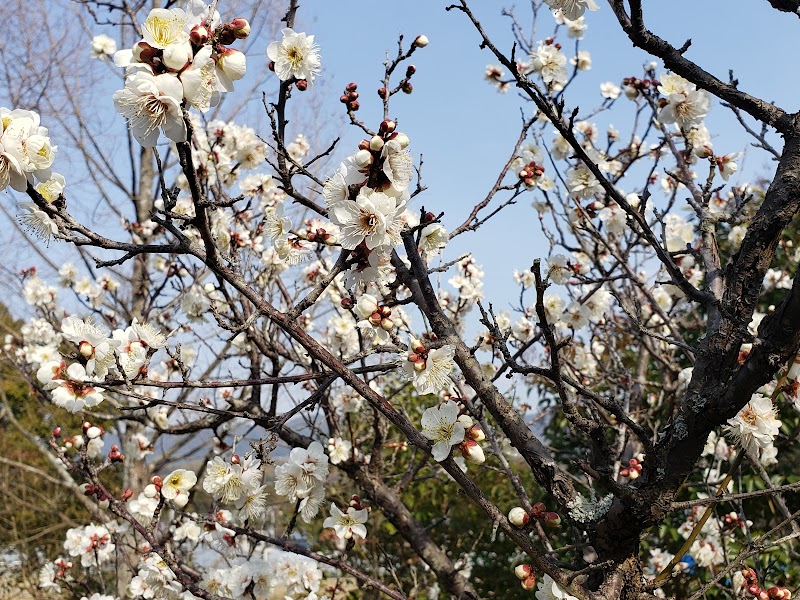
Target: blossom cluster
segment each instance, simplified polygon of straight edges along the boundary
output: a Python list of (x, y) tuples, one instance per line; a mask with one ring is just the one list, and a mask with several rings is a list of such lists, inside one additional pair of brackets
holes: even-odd
[[(116, 329), (109, 338), (109, 333), (90, 318), (82, 319), (71, 315), (63, 320), (60, 333), (52, 332), (50, 342), (53, 346), (50, 353), (53, 359), (42, 362), (37, 371), (37, 378), (46, 390), (51, 390), (53, 402), (73, 413), (99, 404), (104, 400), (102, 388), (96, 385), (118, 369), (126, 379), (131, 380), (143, 373), (152, 354), (166, 345), (166, 337), (152, 325), (135, 321), (125, 329)], [(69, 343), (75, 350), (76, 360), (68, 364), (67, 359), (58, 357), (55, 348), (59, 342)]]
[(174, 142), (187, 141), (187, 129), (183, 113), (184, 102), (204, 113), (217, 104), (221, 93), (233, 91), (235, 81), (244, 77), (246, 70), (246, 59), (243, 53), (227, 46), (237, 40), (249, 36), (250, 26), (245, 19), (238, 18), (223, 25), (219, 14), (201, 0), (189, 0), (183, 8), (153, 8), (142, 25), (143, 39), (129, 49), (117, 51), (114, 56), (115, 65), (126, 68), (124, 89), (115, 92), (113, 99), (116, 110), (127, 119), (133, 135), (142, 146), (152, 147), (157, 144), (160, 132)]

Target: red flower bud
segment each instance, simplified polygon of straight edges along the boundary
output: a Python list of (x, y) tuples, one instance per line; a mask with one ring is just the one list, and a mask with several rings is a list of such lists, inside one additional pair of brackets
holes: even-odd
[(346, 92), (354, 92), (356, 91), (358, 86), (355, 82), (349, 82), (345, 88)]
[(377, 90), (378, 95), (381, 99), (385, 99), (386, 98), (388, 93), (386, 88), (382, 87)]
[(300, 91), (306, 91), (308, 88), (308, 83), (306, 79), (302, 79), (295, 82), (295, 84), (296, 88)]
[(343, 297), (340, 303), (342, 307), (346, 309), (351, 309), (354, 304), (354, 300), (350, 297)]
[(413, 65), (409, 65), (406, 70), (406, 78), (409, 78), (416, 73), (416, 67)]
[(356, 99), (355, 101), (349, 102), (347, 106), (348, 106), (348, 110), (353, 111), (355, 111), (354, 112), (359, 110), (360, 106), (359, 102)]
[(413, 91), (413, 86), (410, 82), (406, 81), (401, 86), (401, 91), (406, 94), (411, 94)]

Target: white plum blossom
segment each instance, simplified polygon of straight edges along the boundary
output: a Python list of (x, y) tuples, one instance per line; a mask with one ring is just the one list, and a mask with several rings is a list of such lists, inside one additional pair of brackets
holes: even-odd
[(540, 44), (536, 50), (531, 53), (533, 70), (540, 75), (545, 84), (552, 84), (556, 86), (561, 86), (566, 83), (568, 74), (566, 65), (567, 61), (566, 57), (561, 50), (552, 44)]
[(66, 533), (66, 539), (64, 543), (64, 549), (73, 557), (80, 557), (81, 565), (85, 567), (98, 566), (110, 560), (114, 555), (115, 545), (112, 540), (109, 530), (103, 525), (90, 524), (84, 527), (71, 528)]
[(535, 595), (536, 600), (578, 600), (577, 598), (562, 590), (561, 588), (548, 574), (544, 574), (543, 578), (537, 583), (537, 591)]
[(85, 407), (91, 408), (103, 402), (104, 398), (102, 394), (103, 389), (92, 385), (83, 365), (73, 362), (66, 370), (66, 378), (57, 381), (58, 385), (52, 392), (52, 399), (55, 404), (73, 413), (80, 411)]
[(117, 52), (117, 45), (115, 40), (105, 34), (100, 34), (93, 37), (91, 45), (91, 57), (102, 60), (106, 60), (112, 57)]
[(275, 73), (281, 81), (286, 81), (291, 79), (306, 80), (310, 86), (314, 83), (314, 78), (321, 72), (321, 64), (318, 46), (314, 42), (314, 36), (296, 32), (290, 28), (284, 28), (281, 32), (282, 37), (281, 41), (274, 41), (269, 44), (267, 51), (267, 55), (274, 64)]
[(574, 21), (582, 17), (586, 10), (593, 11), (599, 10), (599, 7), (594, 0), (545, 0), (548, 6), (554, 11), (558, 10), (566, 19)]
[(433, 442), (432, 453), (434, 459), (440, 462), (446, 460), (450, 453), (452, 446), (457, 445), (464, 441), (466, 428), (458, 418), (459, 409), (457, 404), (452, 401), (447, 401), (438, 406), (426, 409), (423, 414), (421, 422), (423, 435)]
[(450, 374), (454, 367), (455, 346), (449, 344), (435, 349), (418, 352), (413, 351), (414, 343), (411, 343), (412, 351), (408, 356), (402, 354), (400, 360), (406, 377), (411, 378), (415, 389), (419, 395), (438, 393), (450, 386)]
[(621, 88), (612, 82), (605, 82), (600, 85), (600, 91), (601, 95), (604, 99), (608, 99), (613, 100), (617, 99), (621, 93)]
[(366, 538), (367, 532), (365, 525), (368, 517), (368, 511), (364, 508), (358, 510), (352, 506), (348, 507), (344, 513), (332, 502), (329, 516), (324, 520), (323, 526), (327, 528), (333, 528), (337, 536), (340, 538), (349, 540), (354, 537)]
[(438, 223), (432, 223), (425, 226), (420, 233), (420, 240), (419, 244), (420, 250), (430, 256), (434, 256), (440, 253), (449, 241), (449, 235), (443, 226)]
[(181, 107), (183, 96), (183, 86), (175, 75), (167, 73), (156, 75), (142, 69), (128, 76), (125, 83), (125, 88), (114, 93), (113, 98), (116, 111), (127, 119), (131, 130), (137, 141), (144, 147), (154, 147), (158, 141), (160, 128), (166, 137), (175, 142), (186, 141), (187, 132)]
[(659, 91), (667, 97), (667, 104), (662, 107), (658, 115), (658, 119), (661, 123), (668, 124), (677, 123), (683, 130), (700, 125), (710, 109), (710, 96), (705, 90), (699, 89), (693, 84), (674, 74), (670, 74), (662, 77)]
[(373, 191), (363, 187), (355, 201), (344, 201), (336, 203), (332, 208), (330, 217), (333, 223), (340, 227), (341, 244), (344, 249), (353, 250), (363, 242), (369, 250), (385, 245), (395, 245), (399, 243), (399, 232), (401, 225), (400, 217), (405, 207), (402, 201), (399, 205), (396, 199), (388, 196), (382, 192)]
[(734, 437), (738, 445), (757, 456), (759, 451), (771, 445), (778, 434), (782, 423), (777, 417), (777, 412), (770, 398), (756, 393), (751, 399), (739, 412), (736, 416), (728, 420), (725, 430)]
[(352, 451), (352, 443), (339, 437), (336, 438), (329, 438), (327, 447), (329, 458), (331, 464), (337, 465), (350, 459)]
[(196, 474), (192, 471), (184, 469), (177, 469), (164, 478), (161, 489), (161, 494), (165, 499), (173, 501), (179, 506), (185, 505), (188, 498), (188, 492), (197, 482)]

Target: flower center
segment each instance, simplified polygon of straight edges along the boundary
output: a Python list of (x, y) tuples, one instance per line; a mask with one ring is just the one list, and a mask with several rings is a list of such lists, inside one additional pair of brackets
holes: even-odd
[(297, 47), (289, 48), (286, 54), (287, 59), (291, 65), (292, 69), (295, 69), (301, 65), (304, 60), (304, 56), (301, 50)]
[(175, 41), (182, 29), (185, 21), (173, 15), (169, 17), (152, 16), (148, 18), (144, 24), (145, 29), (150, 33), (157, 45), (165, 46)]
[(742, 420), (749, 425), (754, 426), (757, 420), (757, 416), (755, 412), (749, 406), (742, 412), (741, 416)]

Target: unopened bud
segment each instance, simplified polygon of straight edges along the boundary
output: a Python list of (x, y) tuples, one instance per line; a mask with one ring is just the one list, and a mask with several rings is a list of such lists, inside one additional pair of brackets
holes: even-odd
[(420, 360), (414, 363), (414, 370), (420, 372), (425, 371), (427, 367), (425, 362), (424, 360)]
[(244, 39), (248, 37), (251, 30), (249, 22), (243, 18), (234, 18), (229, 25), (230, 29), (233, 33), (237, 39)]
[(486, 439), (486, 436), (479, 424), (474, 424), (467, 432), (467, 436), (476, 441), (476, 442), (480, 442)]
[(622, 468), (619, 473), (621, 477), (629, 477), (630, 473), (630, 470), (626, 468)]
[(355, 82), (351, 82), (347, 84), (345, 88), (346, 92), (354, 92), (356, 91), (358, 87), (356, 83)]
[(545, 515), (545, 524), (549, 527), (558, 527), (561, 523), (561, 518), (557, 513), (553, 512), (547, 512)]
[(485, 455), (480, 445), (475, 441), (471, 439), (468, 439), (461, 443), (460, 448), (463, 457), (467, 460), (476, 464), (481, 464), (485, 462)]
[(133, 492), (130, 488), (126, 488), (121, 498), (123, 502), (125, 502), (131, 498), (133, 494)]
[(300, 79), (295, 82), (295, 84), (296, 88), (300, 91), (306, 91), (308, 88), (308, 83), (306, 79)]
[(231, 458), (231, 464), (236, 465), (240, 464), (241, 463), (241, 459), (239, 455), (237, 454), (233, 454)]
[(392, 320), (389, 318), (383, 318), (380, 322), (380, 326), (383, 330), (388, 332), (392, 330), (394, 328), (394, 324)]
[(354, 111), (354, 112), (359, 110), (360, 106), (359, 102), (356, 99), (355, 101), (349, 102), (347, 106), (349, 111)]
[(393, 133), (396, 128), (396, 122), (390, 119), (386, 119), (380, 123), (379, 130), (381, 133), (386, 134)]
[(535, 575), (532, 575), (527, 578), (521, 581), (521, 587), (527, 591), (533, 590), (536, 585), (536, 579)]
[(419, 339), (413, 339), (410, 345), (412, 351), (418, 354), (423, 354), (426, 352), (426, 348)]
[(86, 341), (82, 341), (79, 345), (79, 352), (82, 357), (89, 359), (94, 353), (94, 348), (92, 344)]
[(631, 480), (635, 480), (639, 478), (640, 472), (635, 469), (631, 469), (628, 476)]
[(384, 141), (381, 137), (377, 135), (370, 139), (369, 146), (370, 150), (375, 151), (380, 151), (384, 145)]
[(90, 439), (94, 439), (99, 437), (102, 435), (102, 431), (100, 427), (92, 426), (86, 430), (86, 436)]
[(60, 427), (55, 427), (52, 431), (52, 437), (55, 438), (60, 438), (62, 434), (62, 428)]
[(413, 91), (413, 86), (411, 82), (405, 81), (401, 86), (401, 91), (406, 94), (411, 94)]
[(409, 65), (406, 70), (406, 78), (408, 78), (415, 74), (417, 68), (413, 65)]
[(429, 39), (424, 35), (418, 35), (413, 42), (414, 46), (421, 48), (427, 46), (429, 43)]
[(467, 431), (473, 426), (473, 420), (471, 416), (467, 414), (463, 414), (458, 416), (457, 420), (464, 426)]
[(391, 316), (392, 312), (391, 308), (388, 306), (384, 305), (379, 308), (379, 311), (383, 317), (387, 318)]
[(202, 24), (198, 24), (193, 27), (189, 35), (189, 38), (193, 45), (199, 46), (203, 45), (208, 41), (210, 34), (206, 26)]
[[(528, 513), (521, 507), (515, 507), (510, 510), (508, 514), (508, 518), (511, 523), (517, 527), (523, 527), (529, 523), (530, 517)], [(516, 568), (518, 569), (524, 566), (529, 566), (527, 565), (521, 565)], [(525, 575), (529, 574), (529, 572)]]
[(185, 507), (189, 500), (189, 496), (187, 492), (181, 492), (172, 500), (172, 504), (176, 507), (180, 509)]
[(373, 160), (372, 154), (367, 150), (359, 150), (354, 157), (354, 162), (358, 168), (363, 168), (367, 167), (372, 164)]
[(153, 59), (159, 51), (158, 49), (154, 48), (145, 42), (141, 41), (133, 46), (132, 53), (135, 60), (144, 63), (151, 63)]
[(341, 300), (340, 304), (342, 308), (349, 309), (354, 305), (353, 299), (350, 297), (345, 297)]
[(388, 93), (386, 88), (382, 87), (377, 90), (378, 95), (381, 99), (385, 99), (386, 98)]
[(153, 498), (157, 497), (159, 493), (157, 487), (151, 483), (146, 486), (143, 491), (144, 495), (148, 498)]
[(529, 564), (520, 564), (515, 567), (514, 572), (516, 577), (521, 580), (527, 579), (533, 572), (532, 566)]
[(372, 313), (368, 319), (370, 323), (374, 326), (379, 326), (383, 318), (381, 314), (376, 311)]

